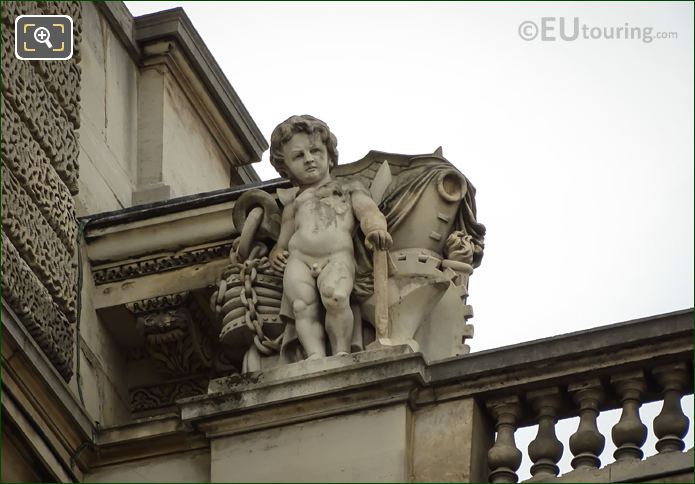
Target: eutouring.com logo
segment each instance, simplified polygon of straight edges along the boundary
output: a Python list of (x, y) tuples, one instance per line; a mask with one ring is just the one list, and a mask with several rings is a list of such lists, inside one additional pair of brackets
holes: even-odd
[(536, 40), (543, 41), (605, 40), (627, 41), (635, 40), (650, 44), (653, 40), (670, 39), (678, 39), (678, 32), (654, 32), (653, 27), (632, 26), (627, 22), (619, 26), (593, 26), (582, 23), (578, 17), (569, 18), (563, 17), (543, 17), (538, 21), (527, 20), (520, 23), (518, 33), (523, 40), (530, 41)]

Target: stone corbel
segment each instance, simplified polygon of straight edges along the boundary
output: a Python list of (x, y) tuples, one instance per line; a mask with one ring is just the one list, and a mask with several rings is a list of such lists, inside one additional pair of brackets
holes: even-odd
[(205, 318), (195, 306), (189, 291), (185, 291), (126, 304), (126, 308), (134, 314), (137, 320), (138, 329), (146, 339), (146, 350), (153, 361), (158, 372), (173, 378), (188, 376), (206, 372), (212, 367), (214, 355), (213, 342), (204, 325)]
[(135, 413), (173, 405), (178, 399), (205, 393), (210, 377), (219, 374), (229, 374), (237, 371), (224, 349), (218, 345), (215, 331), (190, 291), (184, 291), (129, 303), (124, 306), (135, 316), (138, 330), (145, 339), (145, 346), (138, 351), (131, 351), (132, 359), (149, 358), (155, 371), (164, 378), (151, 384), (130, 388), (131, 410)]

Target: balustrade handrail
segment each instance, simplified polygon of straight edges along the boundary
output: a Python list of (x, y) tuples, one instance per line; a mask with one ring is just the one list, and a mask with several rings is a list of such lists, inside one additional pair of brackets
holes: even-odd
[[(633, 320), (478, 352), (433, 363), (428, 367), (428, 383), (436, 388), (437, 400), (467, 396), (474, 396), (486, 399), (528, 391), (545, 387), (579, 382), (588, 378), (608, 378), (615, 373), (675, 362), (693, 362), (693, 308), (655, 316)], [(659, 393), (650, 391), (644, 394), (643, 403), (659, 399)], [(608, 399), (601, 406), (601, 411), (616, 407), (618, 399)], [(685, 390), (692, 393), (692, 381)], [(521, 426), (534, 424), (521, 420)]]
[(640, 419), (639, 408), (645, 402), (663, 400), (662, 411), (653, 422), (653, 431), (658, 439), (656, 447), (659, 454), (683, 451), (688, 422), (680, 406), (682, 396), (693, 392), (692, 368), (693, 360), (693, 309), (689, 309), (472, 354), (432, 364), (429, 369), (429, 381), (437, 400), (472, 396), (486, 409), (495, 425), (497, 437), (488, 454), (491, 482), (516, 482), (522, 454), (515, 444), (514, 433), (520, 427), (538, 424), (538, 434), (527, 450), (532, 462), (531, 472), (535, 480), (551, 479), (559, 474), (558, 462), (565, 446), (555, 436), (555, 424), (559, 419), (580, 416), (579, 426), (568, 442), (573, 456), (572, 467), (576, 469), (596, 469), (601, 467), (600, 457), (606, 439), (598, 430), (596, 420), (601, 411), (622, 407), (621, 419), (612, 429), (611, 436), (616, 446), (616, 462), (637, 461), (643, 457), (642, 447), (649, 431)]

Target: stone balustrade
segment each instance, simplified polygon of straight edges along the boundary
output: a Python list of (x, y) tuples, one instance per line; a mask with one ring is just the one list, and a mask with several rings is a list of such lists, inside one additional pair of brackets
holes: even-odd
[[(517, 471), (522, 461), (522, 452), (515, 444), (514, 433), (520, 426), (534, 423), (538, 425), (536, 437), (528, 446), (528, 455), (533, 464), (530, 469), (533, 481), (547, 481), (559, 475), (558, 464), (566, 447), (572, 455), (571, 468), (584, 470), (601, 468), (600, 457), (607, 438), (611, 438), (616, 447), (613, 455), (616, 462), (638, 461), (644, 457), (642, 447), (647, 439), (649, 428), (641, 421), (639, 409), (643, 402), (650, 400), (655, 396), (663, 401), (661, 412), (654, 420), (652, 431), (658, 440), (656, 446), (658, 453), (681, 452), (685, 447), (684, 439), (690, 422), (683, 412), (680, 401), (683, 395), (692, 392), (690, 371), (686, 362), (672, 362), (650, 368), (617, 373), (605, 379), (591, 378), (564, 385), (551, 386), (518, 394), (486, 400), (486, 406), (495, 422), (497, 437), (488, 454), (489, 482), (509, 483), (518, 481)], [(579, 424), (566, 445), (559, 440), (554, 430), (559, 417), (579, 416)], [(615, 408), (622, 410), (620, 420), (613, 426), (610, 437), (602, 435), (597, 425), (598, 412)]]
[[(611, 469), (634, 467), (644, 459), (643, 447), (650, 432), (656, 440), (657, 455), (649, 458), (671, 463), (678, 454), (688, 461), (692, 471), (692, 448), (686, 456), (684, 439), (690, 424), (681, 407), (681, 397), (693, 393), (692, 309), (604, 327), (472, 354), (462, 359), (435, 363), (430, 369), (431, 383), (442, 382), (436, 391), (438, 402), (453, 395), (474, 397), (486, 411), (496, 438), (487, 453), (489, 482), (517, 482), (519, 469), (526, 454), (530, 462), (531, 482), (565, 481), (572, 482), (616, 482), (610, 475)], [(597, 424), (599, 413), (616, 409), (620, 411), (620, 420), (607, 432), (601, 432)], [(562, 443), (555, 432), (558, 421), (579, 416), (575, 432)], [(661, 402), (661, 411), (652, 422), (642, 422), (639, 407), (648, 402)], [(519, 448), (514, 437), (519, 428), (537, 426), (535, 437), (526, 448)], [(561, 477), (558, 463), (566, 452), (571, 454), (572, 471)], [(614, 461), (602, 462), (600, 457), (609, 439), (615, 444)], [(459, 384), (454, 390), (457, 371)]]
[[(618, 360), (614, 372), (610, 367), (588, 378), (582, 375), (567, 378), (557, 384), (539, 387), (539, 381), (517, 389), (510, 394), (485, 399), (485, 405), (494, 423), (497, 438), (488, 453), (489, 482), (510, 483), (518, 481), (517, 471), (522, 461), (522, 450), (515, 444), (515, 433), (518, 428), (537, 424), (537, 435), (526, 450), (532, 463), (530, 470), (532, 477), (528, 482), (546, 482), (554, 480), (560, 473), (558, 463), (566, 450), (572, 453), (571, 467), (579, 471), (589, 471), (602, 468), (601, 456), (607, 439), (611, 438), (616, 448), (613, 456), (616, 463), (635, 463), (644, 458), (643, 446), (650, 430), (657, 439), (656, 448), (659, 454), (682, 452), (685, 447), (684, 439), (690, 423), (681, 406), (682, 396), (692, 393), (692, 353), (685, 358), (669, 359), (653, 365), (649, 358), (637, 367), (623, 368)], [(619, 421), (613, 426), (609, 435), (602, 435), (596, 423), (600, 412), (619, 408), (621, 412)], [(559, 419), (577, 416), (579, 420), (578, 426), (567, 442), (561, 442), (556, 435), (555, 428)], [(662, 401), (661, 411), (649, 429), (640, 418), (641, 404), (652, 401)]]

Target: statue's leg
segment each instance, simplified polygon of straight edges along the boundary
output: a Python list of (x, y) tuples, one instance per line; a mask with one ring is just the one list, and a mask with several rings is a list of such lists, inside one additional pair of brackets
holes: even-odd
[(308, 266), (303, 262), (295, 258), (290, 257), (286, 266), (283, 279), (283, 289), (292, 305), (295, 319), (295, 324), (298, 338), (306, 354), (308, 359), (326, 357), (324, 331), (320, 316), (320, 308), (315, 280)]
[(354, 264), (350, 256), (332, 256), (330, 261), (321, 272), (317, 279), (317, 283), (323, 304), (326, 310), (326, 320), (325, 324), (333, 355), (349, 353), (352, 339), (353, 321), (353, 315), (350, 306), (350, 295), (352, 291), (354, 282)]

